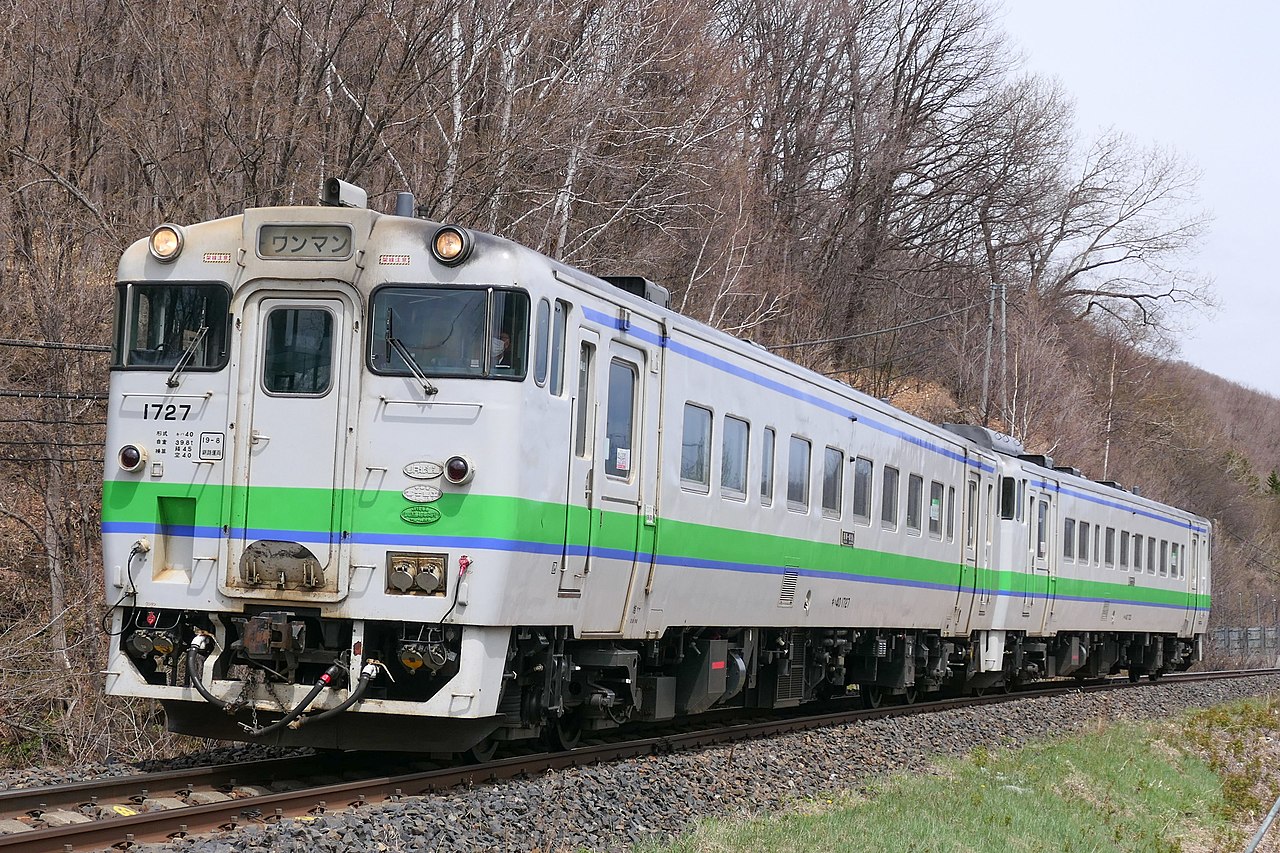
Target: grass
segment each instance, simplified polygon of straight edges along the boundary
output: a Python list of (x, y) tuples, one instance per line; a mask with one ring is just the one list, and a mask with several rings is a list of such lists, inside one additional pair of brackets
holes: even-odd
[(1274, 703), (1250, 701), (1188, 715), (1173, 723), (1102, 724), (1088, 733), (1013, 750), (989, 751), (979, 748), (963, 759), (941, 761), (928, 775), (900, 775), (874, 782), (860, 792), (843, 791), (799, 803), (784, 813), (747, 819), (718, 819), (705, 821), (689, 834), (667, 845), (647, 844), (635, 848), (638, 853), (737, 853), (744, 851), (928, 851), (932, 853), (1049, 853), (1115, 851), (1166, 853), (1242, 848), (1245, 838), (1237, 826), (1258, 809), (1260, 801), (1252, 786), (1261, 774), (1260, 760), (1252, 746), (1264, 731), (1276, 732), (1278, 711)]

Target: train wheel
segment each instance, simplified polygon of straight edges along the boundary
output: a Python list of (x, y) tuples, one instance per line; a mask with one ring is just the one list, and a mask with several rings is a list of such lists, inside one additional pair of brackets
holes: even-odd
[(561, 751), (568, 751), (578, 746), (581, 741), (583, 731), (581, 718), (575, 711), (562, 716), (545, 727), (544, 734), (547, 744), (552, 750)]
[(916, 703), (919, 696), (919, 691), (915, 686), (906, 688), (903, 694), (901, 694), (900, 701), (902, 705), (911, 705)]
[(1128, 671), (1128, 679), (1130, 683), (1136, 683), (1141, 679), (1142, 673), (1141, 669), (1132, 667)]
[(883, 701), (883, 692), (881, 688), (875, 685), (864, 684), (859, 687), (864, 707), (871, 709), (879, 708)]
[(468, 764), (483, 764), (493, 760), (498, 748), (498, 741), (491, 736), (486, 736), (483, 740), (461, 754), (464, 762)]

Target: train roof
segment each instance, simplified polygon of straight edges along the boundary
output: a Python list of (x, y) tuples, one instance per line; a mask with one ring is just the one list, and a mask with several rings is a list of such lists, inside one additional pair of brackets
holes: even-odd
[[(933, 424), (834, 378), (820, 374), (747, 339), (737, 337), (669, 308), (669, 293), (664, 287), (637, 275), (599, 275), (571, 266), (506, 237), (467, 229), (475, 242), (474, 260), (482, 262), (434, 269), (441, 281), (459, 281), (461, 271), (498, 280), (498, 270), (519, 256), (540, 261), (558, 281), (614, 302), (643, 317), (662, 324), (665, 335), (684, 334), (774, 370), (916, 429), (934, 440), (964, 447), (975, 457), (1012, 459), (1048, 478), (1069, 479), (1083, 486), (1122, 493), (1126, 500), (1152, 506), (1168, 506), (1125, 490), (1115, 482), (1097, 483), (1081, 476), (1075, 469), (1056, 469), (1051, 458), (1027, 454), (1020, 441), (976, 424)], [(213, 233), (239, 234), (243, 242), (246, 225), (271, 221), (323, 221), (341, 218), (354, 224), (367, 237), (377, 229), (402, 223), (425, 234), (446, 227), (446, 223), (419, 217), (382, 213), (363, 207), (301, 205), (249, 208), (242, 213), (193, 224), (182, 229), (195, 237)], [(148, 237), (134, 242), (121, 257), (117, 273), (122, 281), (145, 279), (147, 271), (170, 273), (172, 268), (157, 269), (148, 249)]]

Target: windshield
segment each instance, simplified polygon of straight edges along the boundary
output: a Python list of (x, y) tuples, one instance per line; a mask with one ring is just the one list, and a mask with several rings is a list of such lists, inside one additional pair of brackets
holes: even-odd
[(414, 366), (427, 376), (451, 376), (521, 378), (525, 377), (528, 334), (528, 296), (524, 292), (474, 288), (393, 286), (379, 289), (374, 295), (372, 308), (373, 324), (370, 335), (370, 362), (374, 372), (412, 376), (412, 370), (392, 342), (397, 340), (413, 358)]
[[(117, 366), (168, 369), (176, 365), (186, 350), (194, 345), (194, 351), (184, 370), (221, 369), (227, 362), (227, 335), (230, 293), (225, 286), (214, 284), (134, 284), (120, 286), (117, 297), (119, 303), (115, 361)], [(204, 326), (208, 330), (201, 336)]]

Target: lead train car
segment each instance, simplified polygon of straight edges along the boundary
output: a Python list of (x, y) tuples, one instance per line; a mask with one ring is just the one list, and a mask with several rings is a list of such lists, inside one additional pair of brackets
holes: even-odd
[(104, 561), (113, 610), (107, 693), (160, 699), (171, 729), (193, 735), (323, 747), (487, 752), (499, 740), (540, 736), (571, 746), (583, 731), (692, 714), (718, 707), (781, 707), (859, 691), (868, 702), (927, 691), (979, 689), (1053, 675), (1162, 674), (1196, 660), (1209, 604), (1209, 524), (1200, 517), (1058, 469), (983, 429), (935, 426), (664, 308), (665, 292), (642, 279), (602, 280), (496, 237), (357, 207), (271, 207), (187, 227), (163, 225), (121, 258), (103, 497)]

